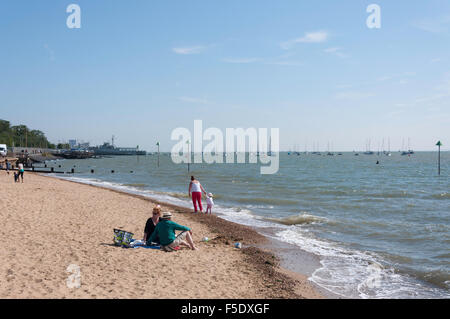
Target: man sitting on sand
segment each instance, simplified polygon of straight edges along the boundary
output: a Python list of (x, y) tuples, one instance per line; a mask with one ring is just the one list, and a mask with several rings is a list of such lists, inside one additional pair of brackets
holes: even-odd
[[(189, 247), (193, 250), (197, 250), (194, 244), (192, 237), (192, 232), (190, 228), (183, 226), (171, 221), (172, 215), (170, 212), (165, 212), (161, 217), (155, 229), (152, 234), (147, 240), (147, 245), (150, 245), (152, 241), (154, 241), (157, 236), (159, 239), (162, 249), (169, 252), (176, 250), (175, 247), (182, 245)], [(175, 236), (175, 230), (183, 231), (177, 236)]]

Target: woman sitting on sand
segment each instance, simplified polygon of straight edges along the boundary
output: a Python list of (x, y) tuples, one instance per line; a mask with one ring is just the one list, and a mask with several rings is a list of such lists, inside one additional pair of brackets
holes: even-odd
[[(193, 250), (197, 250), (194, 244), (192, 237), (192, 232), (190, 228), (183, 226), (171, 221), (172, 215), (170, 212), (165, 212), (160, 218), (160, 220), (151, 236), (147, 240), (147, 245), (154, 241), (156, 237), (159, 237), (161, 246), (162, 249), (169, 252), (176, 250), (176, 246), (183, 245), (188, 247)], [(182, 232), (177, 236), (175, 236), (175, 230), (181, 230)]]
[[(158, 205), (153, 208), (152, 215), (147, 221), (145, 226), (144, 233), (143, 241), (146, 242), (148, 237), (149, 239), (151, 235), (152, 235), (159, 221), (161, 213), (161, 209), (160, 205)], [(159, 244), (159, 238), (157, 237), (152, 241), (155, 243)]]
[(194, 207), (194, 212), (197, 212), (197, 203), (198, 203), (200, 210), (201, 213), (203, 209), (201, 200), (202, 196), (202, 190), (205, 195), (207, 194), (206, 192), (198, 180), (196, 180), (194, 176), (191, 176), (191, 181), (189, 185), (189, 190), (188, 190), (190, 198), (192, 195), (192, 199)]

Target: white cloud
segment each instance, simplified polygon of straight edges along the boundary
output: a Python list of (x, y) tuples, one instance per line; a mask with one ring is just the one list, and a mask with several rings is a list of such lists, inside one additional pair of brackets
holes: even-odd
[(423, 19), (414, 23), (415, 27), (424, 31), (434, 33), (441, 33), (446, 32), (449, 30), (450, 22), (450, 15), (441, 17), (433, 18), (429, 18)]
[(241, 64), (245, 64), (259, 62), (263, 59), (257, 58), (224, 58), (226, 59), (222, 59), (222, 61), (228, 63)]
[(284, 42), (280, 44), (281, 47), (286, 50), (291, 48), (293, 46), (298, 43), (321, 43), (326, 42), (329, 36), (328, 32), (322, 31), (318, 31), (314, 32), (307, 32), (303, 37), (294, 39)]
[[(244, 64), (257, 63), (269, 65), (291, 66), (303, 66), (304, 64), (303, 62), (291, 60), (285, 60), (286, 56), (285, 57), (284, 55), (279, 57), (270, 59), (271, 58), (264, 58), (266, 59), (260, 58), (228, 58), (222, 59), (223, 62), (237, 64)], [(291, 56), (293, 55), (289, 55), (289, 57)]]
[(376, 80), (381, 82), (389, 80), (393, 78), (393, 76), (383, 76), (379, 78)]
[(405, 113), (405, 111), (403, 110), (395, 110), (397, 111), (392, 111), (387, 113), (387, 117), (396, 117), (400, 115)]
[(339, 47), (331, 47), (333, 48), (328, 48), (324, 50), (324, 52), (329, 53), (334, 53), (341, 50)]
[(406, 80), (401, 78), (406, 77), (412, 77), (416, 75), (416, 72), (403, 72), (405, 73), (401, 73), (386, 75), (382, 76), (376, 79), (376, 81), (381, 82), (400, 78), (399, 83), (403, 84), (406, 83)]
[(189, 97), (183, 96), (178, 98), (180, 99), (178, 100), (189, 103), (201, 104), (206, 105), (204, 104), (208, 104), (212, 103), (205, 98), (203, 98)]
[(265, 64), (272, 65), (289, 66), (303, 66), (304, 64), (303, 62), (295, 61), (274, 61), (272, 62), (268, 62)]
[(204, 46), (193, 46), (191, 47), (183, 47), (173, 48), (172, 51), (178, 54), (186, 55), (193, 54), (198, 54), (204, 51), (206, 47)]
[(367, 98), (375, 96), (375, 94), (368, 92), (348, 91), (346, 92), (341, 92), (335, 95), (335, 98), (338, 99), (354, 100), (358, 100)]
[(337, 85), (336, 88), (341, 89), (346, 89), (351, 88), (354, 86), (350, 84), (339, 84), (341, 85)]
[(347, 55), (343, 53), (341, 48), (337, 47), (332, 47), (324, 50), (324, 52), (328, 54), (332, 54), (341, 58), (345, 58), (348, 57)]

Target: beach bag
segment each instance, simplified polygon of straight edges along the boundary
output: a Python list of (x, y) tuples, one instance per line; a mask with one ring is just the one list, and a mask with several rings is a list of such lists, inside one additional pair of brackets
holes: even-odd
[(132, 240), (132, 238), (134, 234), (123, 230), (115, 229), (114, 230), (114, 243), (116, 246), (129, 247)]

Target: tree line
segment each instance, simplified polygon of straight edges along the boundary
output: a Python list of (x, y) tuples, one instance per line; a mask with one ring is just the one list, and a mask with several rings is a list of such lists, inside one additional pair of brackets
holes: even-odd
[(43, 148), (56, 149), (69, 148), (69, 144), (60, 144), (56, 145), (48, 141), (48, 140), (43, 132), (39, 130), (30, 130), (26, 125), (21, 125), (11, 126), (10, 122), (5, 120), (0, 119), (0, 144), (5, 144), (9, 147), (26, 147)]

